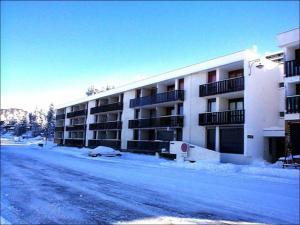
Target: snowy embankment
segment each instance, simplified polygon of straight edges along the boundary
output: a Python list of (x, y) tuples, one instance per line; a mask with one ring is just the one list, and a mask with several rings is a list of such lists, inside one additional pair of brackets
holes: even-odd
[[(26, 159), (32, 159), (34, 163), (29, 164), (33, 179), (37, 179), (35, 171), (47, 171), (46, 177), (56, 184), (66, 186), (65, 190), (74, 190), (80, 196), (92, 196), (93, 202), (98, 203), (108, 201), (121, 207), (128, 218), (111, 218), (110, 223), (191, 223), (214, 224), (229, 221), (233, 224), (241, 224), (245, 222), (258, 223), (297, 224), (299, 220), (299, 171), (294, 169), (282, 169), (278, 163), (274, 165), (261, 162), (246, 166), (203, 161), (195, 163), (171, 161), (153, 156), (125, 153), (120, 157), (106, 157), (92, 158), (88, 157), (88, 148), (59, 147), (49, 141), (44, 147), (40, 147), (35, 144), (30, 145), (26, 142), (23, 146), (11, 146), (1, 149), (9, 155)], [(86, 208), (76, 201), (70, 207), (78, 207), (84, 210), (84, 215), (91, 210)], [(116, 209), (110, 208), (111, 213), (104, 215), (105, 219), (115, 213), (123, 214), (117, 206)], [(136, 210), (136, 216), (128, 217), (126, 210)], [(65, 193), (47, 193), (47, 196), (58, 196), (66, 194)], [(31, 175), (23, 181), (30, 180), (30, 187), (37, 188), (31, 180)], [(61, 215), (50, 215), (48, 216), (55, 219)], [(8, 218), (3, 215), (7, 220), (14, 222), (13, 218)], [(109, 182), (102, 192), (101, 187)], [(55, 172), (56, 169), (66, 172)], [(42, 208), (48, 208), (45, 203)], [(27, 205), (28, 208), (36, 206)], [(99, 207), (94, 210), (101, 211)], [(37, 195), (44, 192), (38, 191)], [(46, 168), (51, 165), (51, 169)], [(51, 202), (56, 202), (52, 198)], [(137, 216), (142, 214), (147, 216)]]

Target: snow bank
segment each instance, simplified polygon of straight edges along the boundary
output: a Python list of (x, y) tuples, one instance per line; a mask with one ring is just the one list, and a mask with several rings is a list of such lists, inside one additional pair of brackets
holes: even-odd
[(266, 176), (284, 178), (298, 179), (300, 171), (296, 169), (283, 169), (280, 163), (270, 164), (264, 161), (256, 161), (249, 165), (239, 165), (228, 163), (223, 163), (212, 161), (199, 161), (194, 163), (186, 162), (179, 162), (173, 161), (171, 162), (167, 162), (161, 163), (161, 165), (173, 167), (184, 168), (196, 170), (203, 171), (210, 173), (215, 173), (232, 174), (234, 173)]

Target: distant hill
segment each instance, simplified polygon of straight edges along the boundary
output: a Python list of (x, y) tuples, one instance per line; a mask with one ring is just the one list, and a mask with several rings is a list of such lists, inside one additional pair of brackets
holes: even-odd
[(14, 121), (19, 122), (23, 120), (25, 118), (27, 121), (28, 119), (28, 112), (22, 109), (12, 108), (8, 108), (10, 109), (1, 109), (1, 121), (5, 121), (1, 123), (7, 124), (12, 123)]

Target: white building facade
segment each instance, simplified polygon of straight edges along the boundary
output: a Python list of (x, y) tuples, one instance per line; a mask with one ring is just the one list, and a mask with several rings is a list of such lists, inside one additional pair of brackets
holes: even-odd
[(91, 96), (75, 102), (61, 106), (57, 108), (55, 142), (62, 145), (95, 147), (102, 145), (133, 152), (156, 153), (172, 156), (170, 150), (174, 141), (186, 143), (192, 147), (196, 147), (190, 156), (184, 156), (189, 160), (194, 161), (202, 159), (203, 150), (196, 152), (199, 147), (208, 153), (213, 152), (217, 154), (220, 161), (244, 164), (256, 159), (266, 159), (272, 161), (274, 157), (274, 152), (284, 152), (280, 144), (276, 144), (269, 149), (274, 137), (284, 141), (284, 125), (287, 118), (279, 112), (284, 112), (285, 98), (285, 89), (279, 85), (286, 80), (283, 73), (283, 65), (258, 55), (254, 50), (245, 50), (159, 75)]

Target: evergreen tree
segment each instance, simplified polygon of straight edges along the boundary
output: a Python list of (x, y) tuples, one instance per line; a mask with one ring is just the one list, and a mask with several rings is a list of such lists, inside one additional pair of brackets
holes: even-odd
[(26, 134), (27, 128), (27, 119), (25, 118), (23, 118), (20, 122), (16, 123), (15, 128), (15, 134), (16, 136), (20, 136), (24, 134), (25, 132)]
[(47, 115), (47, 122), (45, 132), (45, 136), (49, 138), (54, 137), (55, 123), (55, 116), (54, 105), (51, 103), (49, 107), (49, 109)]

